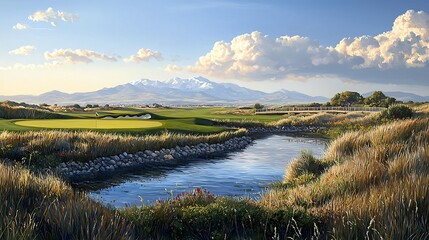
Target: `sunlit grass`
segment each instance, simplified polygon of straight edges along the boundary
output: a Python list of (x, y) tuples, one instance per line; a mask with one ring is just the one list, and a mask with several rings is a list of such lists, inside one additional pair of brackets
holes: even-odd
[(0, 133), (0, 157), (7, 157), (12, 159), (19, 160), (23, 157), (30, 159), (31, 154), (36, 154), (41, 157), (52, 157), (58, 162), (70, 160), (87, 161), (102, 156), (111, 156), (125, 152), (132, 153), (147, 150), (159, 150), (163, 148), (172, 148), (177, 146), (194, 145), (201, 143), (207, 143), (211, 144), (223, 142), (234, 137), (239, 137), (243, 136), (248, 132), (244, 129), (240, 129), (235, 131), (228, 131), (215, 134), (204, 135), (190, 134), (181, 134), (168, 132), (164, 132), (160, 134), (136, 136), (127, 135), (92, 132), (87, 131), (83, 132), (79, 131), (72, 132), (68, 131), (40, 131), (16, 132), (4, 131)]
[[(413, 236), (417, 239), (428, 238), (429, 219), (429, 119), (424, 119), (400, 121), (377, 127), (369, 131), (347, 133), (333, 142), (327, 150), (323, 160), (310, 160), (318, 164), (306, 164), (292, 163), (287, 171), (285, 183), (309, 173), (314, 173), (313, 168), (323, 162), (331, 163), (333, 166), (329, 168), (322, 174), (300, 184), (291, 187), (277, 188), (266, 194), (261, 203), (274, 208), (283, 207), (301, 207), (310, 212), (325, 225), (327, 235), (331, 235), (339, 239), (359, 239), (363, 238), (404, 239)], [(304, 159), (311, 158), (305, 155)], [(307, 170), (302, 170), (304, 165)]]
[(0, 163), (0, 239), (136, 239), (132, 224), (119, 215), (116, 211), (105, 207), (93, 201), (82, 194), (76, 193), (69, 186), (59, 179), (51, 176), (43, 177), (39, 177), (32, 174), (27, 170), (17, 167), (9, 167)]

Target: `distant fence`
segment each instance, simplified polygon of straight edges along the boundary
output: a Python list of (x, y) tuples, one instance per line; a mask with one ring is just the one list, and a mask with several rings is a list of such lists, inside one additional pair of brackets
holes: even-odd
[(380, 107), (278, 107), (276, 108), (271, 108), (257, 109), (255, 113), (256, 114), (277, 114), (298, 113), (307, 113), (328, 112), (379, 112), (385, 109), (386, 108)]

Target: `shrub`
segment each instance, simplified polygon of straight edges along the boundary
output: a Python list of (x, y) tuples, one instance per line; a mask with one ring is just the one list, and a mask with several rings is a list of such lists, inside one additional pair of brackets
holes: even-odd
[(379, 117), (383, 120), (389, 120), (402, 119), (411, 118), (413, 115), (413, 110), (409, 107), (405, 105), (397, 104), (399, 105), (393, 105), (386, 109), (381, 112)]
[(312, 180), (317, 176), (324, 172), (329, 165), (329, 163), (324, 161), (319, 160), (314, 157), (310, 151), (302, 151), (300, 156), (291, 163), (288, 167), (285, 176), (285, 183), (305, 183)]

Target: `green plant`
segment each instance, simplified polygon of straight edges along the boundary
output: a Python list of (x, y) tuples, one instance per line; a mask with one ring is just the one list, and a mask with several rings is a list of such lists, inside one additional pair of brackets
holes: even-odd
[(327, 167), (331, 166), (329, 162), (319, 160), (314, 157), (310, 151), (302, 151), (300, 156), (293, 161), (287, 168), (284, 183), (297, 183), (299, 184), (306, 183), (313, 180), (318, 176), (324, 172)]
[(385, 109), (380, 113), (379, 118), (383, 120), (389, 120), (402, 119), (411, 118), (413, 115), (414, 114), (412, 109), (409, 107), (405, 105), (399, 104), (395, 105), (392, 105)]

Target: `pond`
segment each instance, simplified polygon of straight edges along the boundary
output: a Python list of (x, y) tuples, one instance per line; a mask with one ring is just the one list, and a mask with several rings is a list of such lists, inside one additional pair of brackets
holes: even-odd
[(191, 191), (196, 188), (202, 188), (215, 195), (258, 198), (266, 189), (269, 183), (282, 180), (285, 172), (285, 167), (303, 150), (312, 151), (315, 156), (321, 156), (326, 148), (327, 140), (314, 137), (294, 136), (282, 134), (272, 134), (257, 137), (253, 143), (243, 150), (208, 159), (196, 159), (182, 162), (175, 166), (156, 166), (116, 176), (107, 180), (101, 180), (80, 182), (77, 186), (78, 188), (88, 190), (91, 197), (104, 203), (117, 207), (121, 207), (134, 204), (141, 204), (141, 200), (148, 205), (159, 199), (171, 198), (184, 191)]

